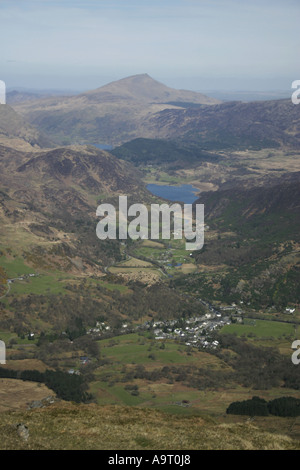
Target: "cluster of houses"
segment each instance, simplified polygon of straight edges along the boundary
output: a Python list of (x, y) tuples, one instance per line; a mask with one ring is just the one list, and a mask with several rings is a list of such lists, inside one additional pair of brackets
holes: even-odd
[(211, 339), (211, 333), (216, 330), (221, 328), (227, 324), (231, 323), (230, 317), (221, 315), (220, 313), (208, 313), (204, 315), (191, 318), (182, 322), (182, 326), (178, 326), (178, 321), (174, 320), (166, 321), (158, 321), (147, 325), (149, 329), (153, 330), (154, 336), (156, 340), (163, 340), (170, 339), (179, 341), (188, 346), (203, 348), (209, 348), (214, 349), (218, 347), (219, 345), (218, 341)]
[(285, 312), (289, 314), (293, 314), (295, 312), (295, 308), (287, 307), (285, 310)]
[(87, 331), (87, 334), (100, 334), (101, 336), (101, 333), (108, 332), (112, 329), (111, 328), (106, 322), (96, 322), (96, 323), (95, 327), (91, 328)]
[(28, 278), (30, 278), (35, 277), (40, 275), (36, 273), (31, 273), (29, 274), (21, 275), (21, 276), (14, 278), (8, 279), (7, 282), (9, 283), (13, 283), (15, 281), (22, 281)]
[[(214, 349), (218, 347), (219, 343), (211, 338), (211, 333), (224, 326), (231, 323), (230, 317), (214, 310), (203, 315), (190, 318), (186, 320), (147, 321), (140, 325), (134, 326), (128, 322), (123, 324), (118, 330), (118, 334), (132, 333), (138, 331), (148, 331), (153, 333), (155, 340), (174, 340), (179, 341), (188, 346), (200, 348), (207, 348)], [(89, 329), (87, 333), (92, 335), (96, 335), (101, 337), (116, 334), (106, 322), (97, 322), (96, 326)]]

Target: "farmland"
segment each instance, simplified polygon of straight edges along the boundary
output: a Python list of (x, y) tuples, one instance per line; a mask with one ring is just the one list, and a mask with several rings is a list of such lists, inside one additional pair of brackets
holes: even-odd
[(271, 338), (278, 339), (283, 336), (293, 336), (295, 333), (295, 328), (294, 324), (275, 321), (270, 321), (254, 319), (244, 319), (243, 324), (233, 324), (224, 326), (221, 332), (228, 333), (234, 333), (240, 336), (243, 335), (250, 337), (263, 338)]
[[(204, 389), (185, 384), (185, 380), (172, 379), (169, 371), (174, 370), (181, 371), (185, 369), (190, 371), (203, 370), (207, 375), (223, 373), (222, 377), (230, 377), (231, 370), (230, 366), (217, 356), (208, 352), (191, 349), (182, 344), (172, 341), (154, 341), (148, 335), (134, 334), (126, 334), (121, 336), (99, 341), (102, 366), (94, 370), (94, 379), (90, 386), (90, 390), (96, 398), (97, 403), (101, 405), (114, 404), (156, 408), (172, 414), (190, 415), (205, 414), (217, 417), (225, 413), (226, 408), (232, 401), (250, 398), (253, 394), (253, 389), (249, 387), (243, 387), (231, 381), (218, 381), (213, 385)], [(282, 391), (280, 387), (264, 390), (255, 390), (256, 394), (266, 398), (282, 396)], [(287, 395), (298, 397), (298, 391), (286, 388)], [(167, 371), (161, 375), (157, 375), (161, 369)]]

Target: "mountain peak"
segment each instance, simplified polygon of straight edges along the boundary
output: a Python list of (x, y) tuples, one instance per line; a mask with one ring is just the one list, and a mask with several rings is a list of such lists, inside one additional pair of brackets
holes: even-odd
[(114, 81), (95, 90), (83, 94), (91, 99), (97, 97), (97, 101), (103, 97), (114, 97), (118, 99), (151, 103), (186, 102), (189, 102), (197, 104), (215, 104), (220, 102), (200, 93), (192, 91), (179, 90), (171, 88), (153, 78), (147, 73), (143, 73), (130, 76)]

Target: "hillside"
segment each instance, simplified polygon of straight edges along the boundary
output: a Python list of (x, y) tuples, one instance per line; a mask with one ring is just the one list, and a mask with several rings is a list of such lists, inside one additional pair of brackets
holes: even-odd
[(171, 169), (174, 169), (191, 166), (195, 164), (199, 164), (204, 161), (217, 162), (220, 158), (220, 156), (202, 150), (200, 146), (191, 146), (184, 143), (176, 142), (172, 140), (150, 139), (140, 138), (133, 140), (113, 149), (111, 153), (121, 159), (132, 162), (135, 166), (152, 165), (162, 168), (166, 165)]
[[(218, 192), (203, 193), (200, 199), (195, 202), (195, 204), (200, 202), (205, 204), (207, 220), (219, 220), (219, 224), (226, 223), (237, 229), (241, 224), (241, 220), (245, 224), (250, 224), (252, 220), (262, 216), (264, 221), (261, 229), (265, 228), (269, 217), (271, 220), (270, 229), (274, 233), (279, 234), (279, 224), (282, 228), (285, 217), (288, 224), (286, 227), (287, 234), (292, 235), (298, 234), (298, 227), (299, 219), (296, 215), (300, 213), (300, 172), (287, 173), (276, 179), (264, 181), (267, 184), (249, 188), (239, 187), (228, 189), (220, 188)], [(275, 216), (280, 220), (277, 225)], [(249, 227), (242, 229), (246, 231)]]
[(142, 122), (152, 115), (162, 110), (175, 108), (186, 103), (201, 105), (212, 105), (220, 102), (219, 101), (196, 92), (172, 89), (158, 82), (145, 73), (125, 78), (91, 91), (70, 97), (55, 97), (38, 101), (15, 104), (15, 109), (59, 144), (88, 143), (114, 144), (130, 140), (150, 132)]
[(299, 132), (300, 118), (297, 107), (289, 100), (275, 100), (271, 101), (245, 103), (239, 102), (233, 102), (223, 103), (212, 107), (204, 106), (200, 108), (192, 108), (161, 111), (150, 117), (146, 125), (150, 129), (155, 130), (157, 138), (180, 140), (190, 144), (194, 143), (207, 150), (236, 149), (253, 149), (286, 147), (299, 148), (300, 144), (300, 136)]
[(131, 194), (137, 185), (137, 181), (132, 170), (130, 172), (130, 167), (106, 152), (99, 150), (92, 146), (79, 146), (73, 147), (59, 148), (41, 153), (36, 154), (22, 165), (15, 170), (25, 177), (45, 183), (49, 182), (50, 180), (62, 183), (66, 186), (78, 185), (82, 188), (97, 194), (102, 192), (125, 191)]
[[(300, 301), (299, 280), (300, 260), (299, 256), (300, 210), (300, 172), (285, 175), (271, 181), (267, 179), (266, 184), (249, 188), (237, 187), (204, 193), (195, 204), (200, 202), (204, 204), (206, 222), (209, 226), (204, 247), (193, 255), (202, 272), (194, 276), (194, 280), (178, 281), (178, 286), (185, 283), (189, 291), (196, 289), (203, 296), (230, 304), (240, 302), (250, 304), (255, 310), (270, 308), (282, 309), (290, 303), (297, 305)], [(210, 273), (207, 267), (211, 267)]]
[(109, 257), (119, 256), (118, 243), (99, 243), (95, 231), (97, 220), (95, 214), (100, 196), (108, 199), (124, 193), (130, 195), (146, 192), (138, 179), (138, 174), (127, 164), (108, 153), (89, 146), (68, 147), (34, 152), (22, 152), (1, 146), (0, 151), (0, 218), (1, 222), (0, 239), (3, 247), (7, 244), (21, 255), (29, 251), (33, 254), (37, 249), (36, 264), (50, 263), (56, 258), (56, 266), (59, 261), (63, 267), (70, 266), (70, 258), (84, 259), (97, 270), (94, 260), (101, 264), (107, 262)]
[[(299, 448), (299, 418), (254, 417), (226, 416), (226, 409), (231, 403), (257, 395), (267, 400), (287, 395), (299, 397), (300, 372), (291, 361), (290, 345), (299, 335), (299, 193), (298, 116), (287, 102), (207, 104), (196, 103), (203, 98), (171, 91), (144, 75), (129, 78), (81, 95), (20, 103), (17, 110), (60, 142), (66, 139), (74, 144), (53, 148), (29, 147), (27, 151), (0, 144), (0, 333), (7, 346), (7, 364), (1, 368), (5, 411), (1, 413), (0, 437), (3, 449), (291, 449)], [(205, 245), (201, 251), (186, 253), (183, 240), (99, 241), (96, 236), (96, 208), (101, 201), (116, 204), (119, 194), (127, 194), (132, 202), (160, 202), (145, 190), (145, 182), (162, 181), (178, 183), (187, 182), (215, 190), (201, 193), (198, 202), (205, 204)], [(107, 136), (119, 142), (140, 133), (161, 138), (137, 138), (109, 152), (75, 142), (107, 142)], [(60, 401), (44, 408), (26, 409), (31, 393), (38, 400), (55, 392)], [(23, 422), (29, 429), (29, 439), (23, 440), (16, 427)], [(18, 115), (12, 113), (11, 136), (18, 133)], [(20, 379), (27, 381), (22, 397)], [(9, 397), (12, 379), (16, 393)], [(294, 306), (293, 315), (288, 314), (286, 306)]]
[(9, 105), (0, 104), (0, 144), (26, 151), (52, 146), (51, 140), (47, 138), (44, 134), (31, 125), (23, 118)]
[(84, 93), (80, 96), (85, 96), (93, 102), (110, 102), (122, 100), (127, 101), (137, 101), (151, 104), (155, 103), (167, 105), (172, 102), (176, 102), (184, 104), (188, 103), (193, 104), (215, 104), (219, 101), (212, 98), (208, 97), (200, 93), (186, 90), (177, 90), (169, 87), (153, 79), (147, 74), (141, 74), (125, 78), (108, 84), (95, 90)]
[[(239, 422), (231, 422), (220, 424), (212, 420), (199, 417), (188, 418), (172, 416), (152, 410), (130, 407), (122, 407), (86, 405), (59, 404), (40, 409), (27, 411), (13, 411), (1, 413), (0, 437), (2, 450), (157, 450), (292, 450), (299, 449), (299, 443), (283, 434), (276, 434), (268, 432), (253, 423), (243, 420)], [(18, 432), (17, 423), (23, 423), (27, 428), (28, 434)]]
[(195, 145), (204, 150), (234, 150), (273, 148), (299, 148), (300, 143), (299, 126), (299, 113), (297, 107), (289, 100), (258, 101), (245, 103), (237, 101), (223, 103), (200, 93), (169, 88), (145, 74), (125, 78), (76, 96), (61, 96), (15, 104), (15, 109), (33, 125), (60, 144), (88, 143), (109, 144), (115, 146), (139, 138), (176, 140), (185, 145)]

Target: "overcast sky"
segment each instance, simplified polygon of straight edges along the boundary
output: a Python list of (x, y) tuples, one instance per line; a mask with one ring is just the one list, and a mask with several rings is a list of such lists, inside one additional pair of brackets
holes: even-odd
[(289, 89), (293, 80), (300, 79), (300, 63), (299, 59), (300, 41), (300, 0), (89, 0), (0, 0), (0, 78), (6, 82), (7, 87), (19, 87), (84, 90), (95, 88), (113, 80), (140, 73), (146, 73), (170, 86), (200, 90), (219, 89), (250, 90)]

